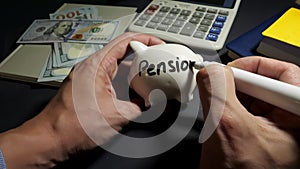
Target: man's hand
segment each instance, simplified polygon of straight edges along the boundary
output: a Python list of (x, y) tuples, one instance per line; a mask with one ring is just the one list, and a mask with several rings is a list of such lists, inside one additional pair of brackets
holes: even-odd
[(140, 115), (141, 111), (138, 106), (129, 101), (119, 100), (116, 96), (112, 83), (118, 69), (118, 64), (123, 60), (130, 50), (129, 43), (134, 40), (139, 41), (148, 46), (163, 43), (161, 40), (150, 35), (133, 33), (125, 33), (112, 41), (103, 48), (85, 60), (77, 64), (63, 83), (57, 94), (49, 103), (42, 112), (19, 127), (0, 134), (0, 148), (4, 155), (7, 167), (11, 169), (18, 168), (49, 168), (54, 166), (58, 163), (67, 159), (73, 154), (79, 151), (89, 150), (94, 148), (98, 145), (103, 144), (121, 130), (123, 126), (133, 119)]
[[(201, 169), (224, 168), (251, 169), (272, 169), (276, 168), (281, 169), (299, 168), (299, 137), (295, 131), (299, 134), (300, 126), (300, 117), (297, 116), (256, 99), (247, 97), (243, 95), (237, 94), (242, 97), (237, 97), (234, 81), (233, 74), (230, 67), (225, 67), (218, 65), (210, 65), (205, 68), (200, 70), (197, 76), (197, 81), (205, 118), (211, 113), (221, 116), (220, 122), (216, 130), (210, 138), (202, 146)], [(300, 68), (292, 64), (270, 59), (259, 57), (248, 57), (236, 60), (229, 65), (276, 79), (295, 85), (300, 86)], [(211, 100), (215, 100), (219, 106), (225, 106), (221, 112), (216, 111), (209, 106), (212, 105)], [(227, 87), (215, 87), (218, 85), (211, 85), (211, 81)], [(217, 90), (226, 90), (221, 92)]]

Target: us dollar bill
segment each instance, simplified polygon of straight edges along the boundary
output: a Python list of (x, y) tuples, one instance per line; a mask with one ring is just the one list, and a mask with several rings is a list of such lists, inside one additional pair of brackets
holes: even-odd
[(18, 40), (17, 43), (43, 43), (62, 42), (67, 41), (67, 38), (74, 29), (75, 29), (76, 21), (70, 20), (57, 20), (43, 19), (39, 19), (34, 21)]
[(17, 43), (42, 43), (65, 42), (69, 42), (90, 43), (98, 43), (102, 44), (111, 41), (118, 26), (119, 20), (62, 20), (40, 19), (36, 19), (30, 26), (23, 34), (18, 40)]
[(85, 59), (92, 54), (99, 50), (104, 46), (100, 44), (80, 43), (67, 43), (61, 42), (63, 43), (54, 43), (55, 59), (55, 64), (53, 61), (53, 66), (57, 67), (66, 66), (72, 66), (78, 62), (79, 62)]
[(53, 56), (51, 56), (55, 53), (53, 51), (46, 61), (41, 70), (39, 76), (37, 80), (38, 82), (55, 81), (60, 81), (60, 82), (64, 80), (68, 75), (71, 71), (72, 70), (72, 66), (66, 67), (56, 67), (58, 68), (53, 67)]
[(92, 21), (88, 20), (81, 20), (77, 22), (76, 30), (75, 28), (68, 38), (68, 42), (76, 42), (95, 43), (107, 43), (111, 41), (117, 29), (119, 22), (118, 20), (96, 20)]

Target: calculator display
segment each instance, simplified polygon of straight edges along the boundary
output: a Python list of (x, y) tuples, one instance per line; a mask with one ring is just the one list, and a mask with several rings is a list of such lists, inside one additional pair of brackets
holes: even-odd
[(191, 3), (200, 4), (212, 6), (215, 6), (227, 8), (234, 8), (234, 7), (236, 0), (176, 0), (178, 1), (187, 2)]

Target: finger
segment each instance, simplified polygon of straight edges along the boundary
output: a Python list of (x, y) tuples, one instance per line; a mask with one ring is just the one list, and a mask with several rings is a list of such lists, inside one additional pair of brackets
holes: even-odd
[[(237, 99), (235, 91), (235, 86), (231, 69), (218, 65), (209, 65), (204, 69), (202, 69), (198, 72), (197, 76), (197, 80), (200, 97), (201, 101), (203, 105), (204, 115), (206, 116), (210, 108), (215, 106), (228, 106), (227, 104), (231, 102), (237, 102), (240, 104), (238, 100)], [(212, 105), (212, 101), (216, 101), (216, 102), (214, 106)]]
[(204, 68), (201, 68), (197, 74), (196, 78), (199, 92), (200, 98), (202, 105), (204, 116), (205, 120), (206, 119), (209, 109), (210, 105), (211, 93), (210, 94), (211, 88), (208, 73), (206, 69)]
[[(229, 64), (231, 66), (237, 67), (245, 70), (253, 72), (289, 83), (300, 87), (300, 68), (293, 64), (273, 59), (256, 56), (251, 57), (246, 57), (238, 59)], [(255, 115), (259, 115), (266, 116), (275, 123), (279, 126), (283, 128), (289, 128), (295, 123), (289, 119), (297, 119), (294, 121), (298, 121), (300, 117), (289, 113), (278, 108), (276, 108), (268, 104), (262, 102), (258, 100), (256, 100), (251, 103), (251, 112), (255, 112)]]
[(246, 57), (234, 60), (234, 61), (229, 63), (228, 65), (231, 66), (246, 70), (252, 72), (265, 76), (282, 81), (295, 85), (300, 86), (300, 69), (298, 66), (291, 63), (286, 62), (264, 57), (254, 56), (250, 56), (252, 57)]
[(116, 106), (117, 104), (116, 108), (121, 115), (126, 119), (129, 121), (130, 121), (141, 115), (142, 112), (140, 108), (135, 104), (127, 101), (117, 100), (116, 101)]
[(243, 131), (246, 131), (248, 126), (250, 126), (254, 119), (252, 115), (244, 108), (237, 98), (235, 90), (235, 85), (232, 71), (230, 67), (226, 67), (218, 65), (208, 65), (205, 69), (201, 69), (197, 74), (197, 82), (199, 90), (200, 99), (202, 104), (205, 121), (203, 132), (205, 136), (201, 137), (205, 139), (210, 135), (215, 128), (219, 127), (219, 132), (221, 139), (231, 140), (238, 136), (243, 135)]
[(153, 36), (145, 34), (135, 33), (125, 33), (123, 37), (119, 37), (122, 39), (116, 41), (118, 42), (114, 45), (116, 46), (115, 48), (111, 48), (108, 52), (107, 57), (113, 56), (116, 57), (117, 60), (121, 60), (124, 59), (124, 55), (125, 57), (130, 49), (131, 49), (129, 44), (130, 44), (131, 41), (138, 41), (146, 45), (146, 46), (150, 46), (159, 44), (164, 43), (163, 41)]
[(130, 32), (126, 32), (112, 41), (110, 44), (105, 47), (105, 50), (107, 50), (107, 55), (110, 56), (116, 57), (118, 59), (122, 59), (126, 53), (129, 47), (129, 43), (132, 41), (138, 41), (145, 44), (146, 46), (150, 46), (159, 44), (164, 43), (161, 39), (157, 38), (157, 37), (146, 34), (136, 33)]

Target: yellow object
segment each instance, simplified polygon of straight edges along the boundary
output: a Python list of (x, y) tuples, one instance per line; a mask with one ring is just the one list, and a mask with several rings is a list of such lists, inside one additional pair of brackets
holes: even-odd
[(290, 44), (295, 46), (300, 47), (300, 9), (295, 8), (291, 7), (293, 8), (288, 9), (284, 14), (269, 27), (262, 33), (262, 35), (271, 38)]

